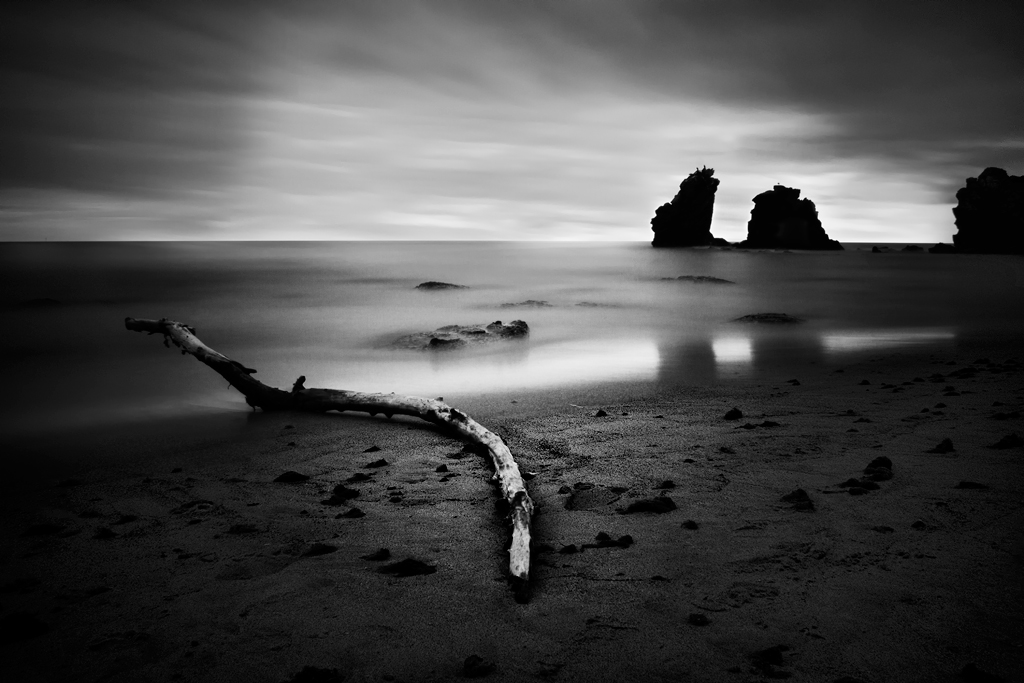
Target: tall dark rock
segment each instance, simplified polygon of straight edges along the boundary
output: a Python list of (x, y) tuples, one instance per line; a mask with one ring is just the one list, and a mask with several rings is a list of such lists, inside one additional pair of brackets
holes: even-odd
[(748, 225), (747, 239), (740, 243), (741, 248), (780, 248), (818, 250), (843, 250), (838, 241), (830, 240), (820, 222), (814, 203), (808, 199), (800, 199), (801, 190), (776, 184), (772, 190), (760, 194), (753, 198), (754, 205)]
[(958, 204), (953, 210), (958, 231), (952, 238), (957, 252), (1024, 253), (1024, 176), (1011, 176), (1002, 168), (988, 167), (976, 178), (968, 178), (965, 186), (956, 192)]
[(652, 244), (656, 247), (686, 247), (710, 245), (714, 239), (710, 231), (716, 191), (720, 181), (713, 177), (714, 170), (705, 167), (690, 174), (681, 184), (678, 192), (671, 202), (660, 206), (651, 220), (651, 227), (655, 234)]

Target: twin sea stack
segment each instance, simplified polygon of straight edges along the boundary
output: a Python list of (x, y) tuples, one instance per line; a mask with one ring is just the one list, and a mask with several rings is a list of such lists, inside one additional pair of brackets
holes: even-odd
[[(808, 199), (801, 199), (799, 189), (776, 185), (772, 190), (756, 195), (748, 227), (747, 239), (735, 246), (743, 248), (826, 250), (843, 250), (838, 241), (829, 239), (820, 222), (814, 203)], [(681, 183), (679, 191), (672, 201), (659, 207), (651, 221), (651, 227), (655, 234), (652, 244), (656, 247), (730, 246), (726, 240), (713, 237), (711, 229), (715, 196), (720, 181), (713, 177), (714, 170), (704, 167), (693, 172)]]

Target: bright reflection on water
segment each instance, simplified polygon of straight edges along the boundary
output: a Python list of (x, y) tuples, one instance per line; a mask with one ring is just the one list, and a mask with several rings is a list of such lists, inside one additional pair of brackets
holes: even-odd
[[(1024, 291), (1020, 257), (875, 254), (860, 252), (797, 253), (653, 249), (646, 243), (335, 243), (132, 243), (0, 245), (0, 302), (4, 334), (0, 336), (0, 371), (9, 390), (0, 394), (0, 431), (32, 424), (49, 428), (74, 421), (112, 421), (124, 416), (201, 412), (216, 407), (247, 410), (242, 398), (206, 367), (163, 348), (158, 339), (124, 331), (123, 317), (170, 318), (192, 324), (208, 345), (259, 371), (257, 377), (270, 386), (287, 387), (302, 373), (310, 386), (452, 397), (564, 388), (625, 381), (639, 388), (701, 384), (843, 361), (858, 352), (928, 346), (949, 349), (965, 338), (1016, 339), (1024, 332)], [(530, 339), (444, 353), (399, 351), (388, 346), (396, 337), (452, 324), (467, 325), (518, 319), (530, 324)], [(732, 320), (761, 311), (785, 313), (807, 320), (799, 326), (746, 325)], [(426, 280), (452, 281), (469, 289), (426, 292), (415, 287)], [(19, 301), (54, 298), (59, 306), (18, 307)], [(678, 280), (681, 275), (713, 276), (734, 284)], [(529, 300), (548, 301), (548, 307), (504, 306)]]
[(716, 364), (750, 363), (753, 358), (753, 351), (751, 339), (747, 337), (717, 337), (712, 342), (712, 349)]
[(925, 330), (921, 331), (903, 330), (869, 330), (865, 331), (825, 333), (821, 335), (821, 343), (827, 352), (836, 354), (846, 352), (872, 350), (927, 344), (938, 342), (948, 342), (955, 339), (955, 333), (950, 330)]

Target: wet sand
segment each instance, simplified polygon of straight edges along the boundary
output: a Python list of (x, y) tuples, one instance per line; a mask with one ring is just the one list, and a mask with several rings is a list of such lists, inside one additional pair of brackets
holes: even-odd
[[(193, 425), (94, 433), (71, 440), (41, 436), (17, 444), (3, 485), (0, 572), (0, 659), (4, 681), (446, 681), (473, 675), (496, 681), (542, 680), (857, 681), (1020, 680), (1024, 655), (1024, 447), (1007, 436), (1024, 436), (1024, 366), (1003, 349), (990, 354), (878, 354), (838, 367), (810, 366), (786, 376), (664, 392), (640, 401), (570, 405), (536, 415), (509, 395), (510, 412), (456, 405), (505, 438), (523, 469), (536, 475), (527, 483), (537, 504), (530, 603), (517, 604), (506, 581), (505, 529), (485, 460), (425, 423), (351, 416), (287, 414), (223, 415)], [(378, 571), (409, 557), (427, 566), (409, 576)], [(892, 476), (863, 470), (879, 457), (890, 459)], [(358, 494), (333, 496), (339, 483)]]

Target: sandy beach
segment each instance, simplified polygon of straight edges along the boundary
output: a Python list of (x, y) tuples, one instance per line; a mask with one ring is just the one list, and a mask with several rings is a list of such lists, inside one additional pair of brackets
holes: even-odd
[[(506, 532), (486, 460), (428, 424), (409, 419), (286, 413), (227, 414), (189, 423), (26, 440), (16, 446), (25, 463), (4, 478), (1, 580), (4, 681), (441, 681), (479, 676), (496, 681), (535, 680), (866, 681), (1019, 680), (1024, 654), (1024, 591), (1020, 582), (1024, 532), (1024, 483), (1021, 442), (1024, 389), (1021, 360), (973, 349), (946, 355), (876, 354), (837, 368), (811, 365), (793, 376), (666, 392), (656, 398), (602, 405), (571, 405), (538, 414), (509, 396), (510, 417), (493, 405), (482, 413), (459, 406), (507, 440), (537, 503), (530, 602), (517, 605), (506, 580)], [(865, 466), (888, 457), (892, 476), (865, 476)], [(325, 504), (340, 482), (356, 493)]]

